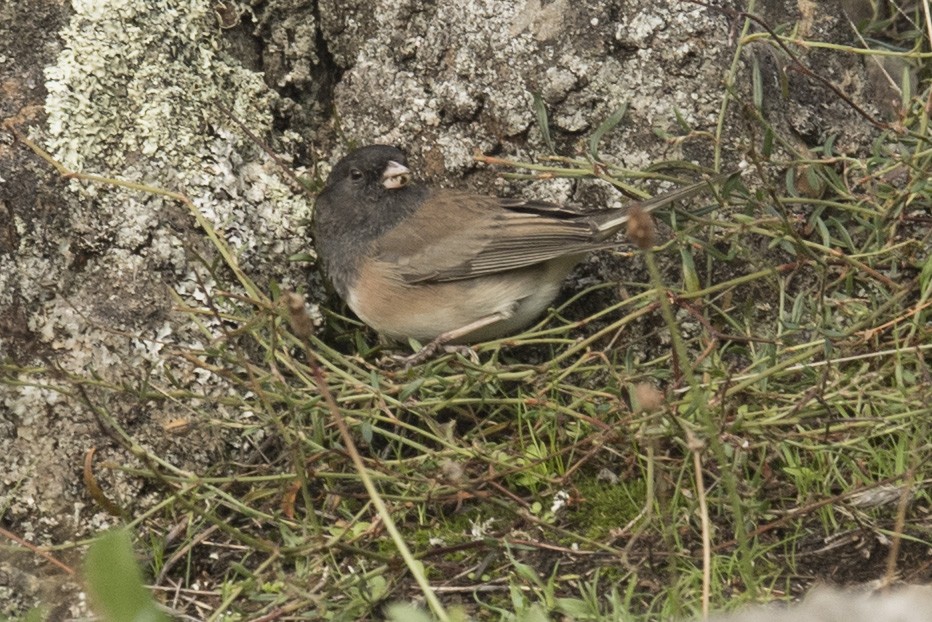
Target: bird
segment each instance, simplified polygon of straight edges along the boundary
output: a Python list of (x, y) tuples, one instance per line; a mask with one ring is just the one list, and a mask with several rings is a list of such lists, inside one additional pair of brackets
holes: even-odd
[[(423, 358), (444, 345), (473, 343), (515, 334), (541, 315), (556, 298), (566, 277), (589, 252), (618, 245), (611, 238), (630, 219), (631, 207), (586, 212), (552, 203), (516, 198), (504, 198), (460, 190), (433, 188), (417, 181), (402, 150), (392, 145), (373, 144), (356, 149), (343, 157), (333, 167), (315, 203), (313, 219), (316, 250), (324, 271), (338, 294), (364, 323), (389, 339), (427, 344), (416, 356)], [(705, 180), (635, 204), (645, 212), (693, 196), (709, 186)]]

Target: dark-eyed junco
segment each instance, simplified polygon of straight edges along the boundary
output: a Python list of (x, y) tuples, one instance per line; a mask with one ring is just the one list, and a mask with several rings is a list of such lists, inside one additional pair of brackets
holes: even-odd
[[(371, 145), (352, 152), (337, 162), (315, 204), (316, 248), (333, 286), (359, 318), (380, 333), (395, 339), (413, 338), (434, 347), (446, 343), (471, 343), (516, 332), (540, 315), (556, 297), (567, 274), (589, 251), (614, 246), (610, 239), (628, 219), (628, 209), (613, 209), (587, 213), (550, 203), (486, 196), (460, 191), (430, 188), (414, 182), (403, 153), (393, 146)], [(705, 181), (638, 203), (645, 212), (693, 195), (708, 186)]]

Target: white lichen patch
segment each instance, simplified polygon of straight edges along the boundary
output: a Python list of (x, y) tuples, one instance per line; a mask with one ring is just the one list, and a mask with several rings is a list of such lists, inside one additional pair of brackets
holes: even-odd
[[(88, 430), (98, 430), (88, 406), (69, 395), (34, 387), (60, 385), (64, 378), (96, 377), (115, 386), (164, 385), (169, 373), (189, 384), (191, 391), (210, 397), (234, 391), (216, 375), (179, 372), (177, 353), (185, 348), (199, 350), (223, 335), (216, 317), (207, 315), (196, 327), (190, 316), (177, 312), (178, 307), (204, 308), (212, 291), (233, 291), (234, 297), (211, 299), (212, 308), (227, 312), (242, 291), (185, 205), (143, 190), (128, 190), (103, 183), (72, 182), (75, 190), (22, 226), (17, 222), (17, 248), (12, 256), (0, 256), (0, 304), (27, 309), (22, 326), (35, 340), (31, 348), (62, 373), (57, 375), (23, 374), (31, 384), (0, 391), (0, 419), (14, 424), (0, 429), (0, 451), (9, 456), (0, 487), (0, 503), (14, 519), (31, 515), (73, 516), (71, 507), (62, 513), (62, 499), (74, 499), (74, 467), (87, 447)], [(272, 282), (298, 289), (305, 281), (306, 266), (287, 262), (288, 255), (308, 252), (305, 227), (311, 211), (311, 198), (283, 182), (276, 165), (227, 115), (227, 109), (259, 138), (270, 135), (275, 93), (266, 87), (261, 75), (246, 69), (229, 54), (210, 1), (74, 0), (71, 21), (61, 33), (62, 51), (46, 72), (48, 127), (33, 134), (69, 169), (184, 193), (231, 248), (239, 267), (265, 292)], [(140, 414), (133, 422), (140, 444), (170, 444), (154, 416), (131, 399), (114, 396), (106, 400), (114, 415)], [(183, 463), (208, 465), (221, 435), (204, 425), (199, 442), (186, 445)], [(96, 507), (88, 506), (74, 523), (76, 537), (88, 534)], [(118, 476), (112, 486), (132, 498), (131, 478)], [(250, 311), (249, 305), (236, 303), (239, 318)], [(6, 336), (0, 334), (0, 352), (5, 353)]]
[(236, 80), (243, 88), (242, 97), (261, 93), (258, 79), (251, 86), (249, 76), (234, 76), (231, 68), (219, 62), (217, 38), (210, 31), (211, 16), (206, 2), (190, 3), (168, 9), (138, 0), (77, 1), (73, 3), (75, 13), (68, 28), (61, 33), (66, 44), (55, 65), (46, 69), (48, 95), (46, 105), (49, 118), (50, 146), (64, 165), (82, 170), (87, 163), (108, 170), (125, 168), (128, 156), (148, 156), (154, 162), (176, 166), (192, 165), (198, 149), (206, 143), (205, 116), (215, 112), (202, 104), (231, 98), (223, 93), (224, 82)]
[[(242, 251), (244, 264), (268, 260), (267, 252), (296, 252), (302, 232), (298, 223), (309, 215), (309, 200), (303, 195), (286, 187), (272, 171), (258, 176), (255, 169), (268, 166), (267, 158), (229, 119), (223, 109), (229, 110), (258, 136), (266, 136), (273, 122), (270, 111), (275, 94), (266, 87), (261, 75), (246, 70), (224, 53), (223, 40), (209, 1), (153, 4), (144, 0), (74, 1), (75, 14), (62, 36), (66, 44), (55, 65), (47, 69), (48, 143), (56, 157), (69, 168), (182, 191), (196, 201), (216, 226), (236, 232), (231, 242)], [(114, 197), (104, 196), (93, 207), (95, 214), (78, 214), (76, 225), (86, 224), (99, 235), (101, 227), (116, 232), (118, 245), (142, 244), (163, 221), (159, 204), (143, 193), (118, 193)], [(98, 186), (88, 191), (103, 194)]]
[[(239, 265), (261, 283), (268, 274), (292, 287), (302, 282), (299, 273), (289, 273), (283, 258), (306, 249), (304, 224), (310, 215), (310, 198), (285, 184), (273, 163), (227, 116), (227, 109), (257, 136), (266, 136), (272, 126), (271, 105), (276, 95), (266, 87), (261, 76), (242, 67), (225, 53), (220, 27), (208, 1), (151, 4), (145, 0), (75, 0), (72, 21), (61, 34), (65, 45), (55, 65), (47, 68), (48, 143), (55, 157), (69, 168), (185, 193), (235, 252)], [(181, 282), (191, 272), (190, 255), (185, 252), (192, 239), (177, 235), (179, 212), (184, 220), (184, 209), (159, 196), (85, 183), (81, 187), (85, 201), (77, 201), (70, 216), (72, 231), (81, 233), (83, 246), (107, 259), (117, 284), (157, 265), (161, 276), (172, 275), (175, 281), (167, 283), (183, 296), (188, 292)], [(75, 336), (85, 331), (64, 320), (65, 312), (49, 309), (39, 332), (52, 346), (80, 350)], [(128, 271), (126, 249), (144, 263)], [(142, 358), (151, 359), (151, 345), (137, 351)], [(189, 216), (181, 225), (189, 228), (194, 221)], [(92, 352), (80, 357), (82, 365)]]

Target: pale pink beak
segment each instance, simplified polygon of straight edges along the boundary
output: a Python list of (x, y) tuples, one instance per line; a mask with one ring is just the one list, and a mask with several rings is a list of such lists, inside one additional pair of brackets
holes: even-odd
[(408, 184), (411, 178), (411, 171), (405, 166), (395, 161), (390, 160), (382, 175), (382, 182), (385, 188), (390, 189), (395, 189), (400, 188)]

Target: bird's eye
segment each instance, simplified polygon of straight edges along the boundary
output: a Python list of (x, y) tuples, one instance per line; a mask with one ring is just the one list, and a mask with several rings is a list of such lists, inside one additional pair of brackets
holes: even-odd
[(358, 169), (351, 169), (350, 172), (350, 178), (354, 181), (358, 181), (362, 179), (363, 177), (363, 172)]

